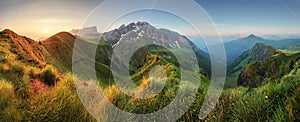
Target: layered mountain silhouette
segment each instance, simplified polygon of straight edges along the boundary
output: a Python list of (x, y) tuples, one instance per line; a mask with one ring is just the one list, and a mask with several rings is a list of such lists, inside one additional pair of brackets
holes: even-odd
[(252, 47), (257, 43), (265, 43), (267, 40), (264, 39), (256, 36), (252, 34), (247, 37), (239, 39), (226, 43), (225, 42), (225, 46), (224, 44), (226, 52), (228, 64), (233, 63), (231, 62), (243, 53), (248, 50)]
[[(259, 37), (253, 34), (249, 35), (249, 36), (235, 40), (233, 40), (224, 44), (224, 46), (226, 53), (227, 60), (227, 64), (230, 65), (234, 60), (245, 52), (249, 50), (257, 43), (261, 43), (274, 47), (278, 49), (287, 50), (299, 50), (300, 44), (300, 38), (291, 39), (275, 40), (270, 40)], [(212, 45), (211, 48), (214, 48), (214, 45)], [(207, 50), (206, 48), (205, 50)]]

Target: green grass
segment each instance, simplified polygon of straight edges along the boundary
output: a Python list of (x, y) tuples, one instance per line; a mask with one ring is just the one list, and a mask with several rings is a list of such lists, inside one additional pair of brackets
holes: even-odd
[[(249, 90), (248, 88), (242, 87), (238, 87), (224, 90), (216, 107), (208, 116), (205, 120), (210, 121), (267, 121), (265, 120), (284, 121), (295, 121), (299, 120), (300, 100), (299, 96), (300, 82), (300, 71), (296, 66), (291, 72), (276, 81), (278, 82), (268, 81), (260, 87)], [(37, 94), (31, 97), (23, 98), (22, 96), (15, 94), (15, 85), (10, 81), (0, 81), (0, 91), (1, 95), (0, 100), (0, 121), (76, 121), (95, 121), (91, 115), (86, 111), (77, 95), (73, 80), (72, 74), (66, 74), (61, 78), (59, 79), (56, 85), (39, 94)], [(168, 81), (168, 87), (159, 95), (150, 99), (142, 100), (131, 98), (125, 95), (114, 85), (105, 86), (103, 91), (107, 96), (110, 101), (123, 110), (136, 113), (148, 113), (159, 110), (163, 108), (170, 103), (176, 94), (176, 86), (180, 81), (175, 78)], [(182, 116), (179, 121), (200, 121), (198, 118), (198, 114), (202, 104), (210, 81), (204, 77), (199, 87), (199, 93), (195, 94), (197, 99), (193, 102), (193, 106), (189, 108), (189, 111)], [(32, 76), (38, 76), (42, 71), (38, 72), (35, 68), (19, 64), (17, 64), (9, 68), (9, 71), (18, 75), (23, 75), (23, 80)], [(106, 120), (119, 119), (112, 113), (106, 113), (105, 107), (105, 103), (99, 103), (103, 111), (101, 114), (101, 120)], [(186, 89), (191, 88), (188, 85)], [(33, 73), (30, 75), (31, 69)], [(28, 82), (23, 83), (28, 84)]]
[(22, 118), (22, 113), (17, 107), (19, 103), (15, 95), (14, 90), (14, 86), (10, 83), (6, 81), (2, 80), (0, 80), (0, 95), (1, 93), (0, 102), (0, 121), (20, 121)]
[[(300, 86), (300, 72), (299, 67), (295, 67), (289, 74), (285, 75), (277, 80), (277, 82), (271, 81), (266, 81), (267, 83), (257, 88), (250, 90), (247, 88), (240, 87), (232, 89), (225, 90), (221, 97), (218, 105), (212, 113), (208, 116), (207, 120), (220, 121), (263, 121), (267, 120), (272, 121), (295, 121), (299, 120), (300, 104), (299, 94)], [(270, 80), (269, 78), (265, 80)]]
[(224, 88), (229, 89), (227, 88), (232, 88), (237, 86), (237, 82), (238, 76), (228, 75), (227, 75), (225, 80), (224, 87)]
[(30, 108), (26, 111), (27, 117), (25, 117), (26, 122), (27, 121), (95, 121), (88, 113), (85, 109), (81, 103), (81, 102), (76, 93), (76, 91), (75, 87), (73, 83), (73, 78), (71, 74), (67, 74), (63, 79), (64, 80), (60, 80), (55, 87), (44, 92), (34, 97), (29, 99), (29, 104)]
[(41, 80), (49, 85), (54, 85), (57, 80), (57, 78), (56, 74), (57, 74), (54, 68), (50, 66), (48, 66), (44, 68), (40, 75)]
[(300, 57), (300, 53), (281, 53), (271, 56), (271, 58), (267, 60), (257, 61), (255, 63), (246, 65), (243, 69), (242, 72), (244, 76), (243, 77), (248, 79), (248, 81), (246, 81), (238, 80), (238, 84), (245, 86), (256, 87), (262, 84), (263, 84), (263, 80), (269, 78), (274, 80), (281, 77), (286, 74), (289, 73), (292, 68), (292, 67), (299, 58)]

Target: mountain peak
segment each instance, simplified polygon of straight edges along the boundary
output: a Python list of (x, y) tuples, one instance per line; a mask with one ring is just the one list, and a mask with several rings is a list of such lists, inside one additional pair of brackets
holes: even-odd
[(147, 22), (141, 22), (139, 21), (135, 24), (139, 27), (144, 26), (148, 26), (151, 25)]
[(251, 34), (250, 35), (242, 39), (249, 41), (257, 43), (258, 42), (262, 42), (266, 41), (264, 38), (256, 36), (257, 35)]
[(151, 25), (147, 22), (143, 22), (139, 21), (135, 23), (133, 22), (127, 25), (124, 24), (119, 27), (118, 29), (121, 30), (125, 30), (123, 29), (128, 30), (132, 30), (137, 28), (135, 27), (139, 27), (139, 28), (143, 26), (149, 26)]
[[(54, 35), (53, 35), (50, 37), (44, 40), (43, 43), (47, 43), (53, 41), (70, 41), (75, 40), (72, 38), (77, 38), (75, 36), (68, 32), (63, 32), (65, 31), (61, 32), (60, 32)], [(61, 38), (63, 39), (65, 40), (61, 40)]]
[(256, 36), (257, 35), (251, 34), (245, 38), (260, 38)]
[(57, 35), (63, 35), (74, 36), (74, 35), (68, 32), (64, 31), (60, 32), (54, 35), (54, 36)]
[(18, 35), (19, 34), (17, 34), (13, 31), (9, 29), (5, 29), (1, 32), (4, 34), (8, 34), (6, 35), (13, 36), (14, 37)]

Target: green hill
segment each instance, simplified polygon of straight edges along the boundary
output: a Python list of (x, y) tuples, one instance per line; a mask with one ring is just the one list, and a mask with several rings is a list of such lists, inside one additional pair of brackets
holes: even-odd
[(257, 61), (244, 67), (240, 74), (239, 74), (237, 82), (237, 85), (242, 86), (258, 87), (260, 85), (267, 79), (269, 79), (274, 80), (283, 76), (290, 72), (293, 68), (295, 64), (295, 62), (299, 62), (300, 57), (300, 53), (277, 53), (279, 54), (272, 55), (269, 59), (265, 60)]
[(280, 54), (281, 52), (274, 48), (261, 43), (258, 43), (254, 45), (251, 50), (245, 52), (235, 60), (234, 60), (232, 64), (228, 66), (228, 73), (233, 74), (239, 74), (241, 70), (245, 65), (250, 64), (256, 61), (260, 61), (270, 59), (271, 57), (272, 56), (276, 54)]
[(251, 49), (251, 50), (245, 52), (235, 60), (234, 60), (232, 64), (228, 66), (227, 74), (227, 78), (225, 86), (228, 87), (236, 86), (236, 82), (238, 78), (238, 76), (246, 65), (251, 64), (257, 61), (261, 61), (270, 59), (273, 55), (277, 54), (281, 54), (282, 52), (270, 46), (268, 46), (262, 43), (256, 43)]
[[(103, 80), (103, 82), (106, 82), (110, 80), (109, 75), (110, 77), (110, 68), (109, 70), (110, 62), (110, 56), (112, 52), (112, 49), (110, 45), (103, 40), (100, 40), (98, 44), (96, 44), (96, 40), (86, 40), (79, 37), (77, 37), (67, 32), (61, 32), (57, 34), (56, 34), (42, 42), (42, 45), (50, 55), (49, 58), (48, 62), (52, 64), (63, 72), (69, 72), (72, 70), (72, 66), (75, 65), (81, 62), (77, 62), (79, 61), (83, 62), (85, 60), (91, 60), (96, 63), (95, 64), (97, 73), (99, 80)], [(95, 57), (89, 57), (88, 59), (80, 60), (79, 58), (81, 57), (74, 57), (78, 59), (78, 60), (72, 62), (72, 58), (73, 54), (74, 53), (78, 54), (75, 56), (80, 56), (80, 55), (84, 56), (89, 55), (89, 48), (91, 48), (92, 47), (96, 47), (97, 49)], [(81, 45), (79, 46), (74, 47), (75, 40), (76, 40), (78, 45)], [(72, 51), (77, 51), (75, 52)]]

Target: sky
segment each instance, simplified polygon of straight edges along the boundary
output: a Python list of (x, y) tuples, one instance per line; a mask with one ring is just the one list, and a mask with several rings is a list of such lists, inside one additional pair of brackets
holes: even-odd
[[(195, 0), (207, 13), (211, 18), (220, 34), (225, 37), (236, 36), (245, 36), (250, 34), (263, 35), (287, 35), (289, 34), (300, 35), (300, 0)], [(104, 2), (102, 0), (0, 0), (0, 28), (8, 28), (22, 35), (25, 35), (34, 39), (46, 38), (56, 33), (63, 31), (69, 31), (73, 29), (82, 28), (82, 25), (87, 26), (93, 26), (94, 23), (84, 24), (91, 13), (99, 5)], [(131, 22), (142, 21), (146, 21), (158, 28), (165, 28), (176, 31), (180, 33), (192, 37), (196, 35), (184, 20), (177, 16), (159, 11), (151, 11), (147, 10), (128, 14), (117, 20), (108, 27), (100, 22), (94, 22), (100, 32), (115, 28), (123, 24), (128, 24)], [(140, 5), (123, 0), (116, 3), (119, 7), (110, 8), (108, 7), (102, 13), (104, 17), (112, 17), (115, 11), (124, 9), (126, 5), (127, 5), (133, 8)], [(186, 13), (190, 16), (198, 16), (199, 13), (195, 12)], [(172, 6), (172, 7), (179, 8), (184, 7), (188, 9), (190, 8), (183, 5)], [(158, 6), (155, 1), (148, 3), (154, 6)], [(205, 23), (198, 22), (203, 25), (203, 28), (206, 28)], [(212, 34), (208, 36), (217, 36)]]

